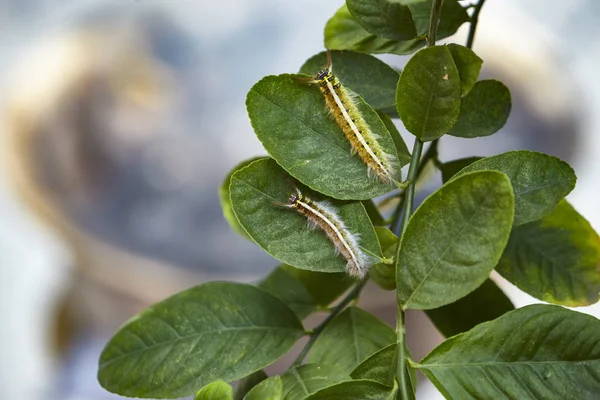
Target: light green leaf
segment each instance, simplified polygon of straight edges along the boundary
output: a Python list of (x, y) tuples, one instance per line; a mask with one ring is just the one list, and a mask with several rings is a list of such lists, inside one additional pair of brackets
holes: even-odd
[[(291, 209), (275, 204), (278, 202), (285, 203), (294, 190), (286, 173), (271, 159), (261, 159), (233, 174), (230, 190), (233, 210), (241, 225), (255, 242), (268, 253), (282, 262), (301, 269), (326, 272), (343, 272), (347, 262), (341, 255), (336, 255), (334, 245), (322, 231), (309, 229), (306, 217)], [(375, 260), (381, 259), (381, 250), (374, 229), (366, 212), (360, 202), (350, 202), (330, 201), (330, 205), (338, 211), (338, 215), (350, 232), (360, 235), (360, 248)], [(322, 196), (311, 192), (299, 185), (304, 194), (315, 201), (323, 201)]]
[(303, 319), (310, 314), (318, 309), (319, 306), (327, 306), (344, 292), (352, 285), (353, 281), (346, 273), (327, 273), (297, 269), (287, 265), (281, 265), (272, 271), (258, 286), (262, 289), (274, 295), (286, 304), (295, 312), (299, 319)]
[[(445, 0), (442, 5), (441, 15), (436, 37), (439, 41), (454, 34), (462, 24), (468, 21), (469, 17), (464, 8), (455, 0)], [(401, 0), (400, 2), (407, 4), (411, 11), (416, 28), (418, 35), (426, 35), (428, 31), (432, 4), (432, 0), (409, 1), (405, 0)]]
[(455, 302), (442, 307), (425, 311), (427, 315), (439, 331), (446, 337), (453, 336), (468, 331), (477, 325), (497, 318), (514, 309), (514, 306), (510, 300), (492, 280), (487, 279), (481, 286), (471, 293)]
[(391, 398), (392, 389), (373, 381), (363, 380), (354, 380), (335, 384), (337, 385), (330, 386), (315, 393), (306, 398), (305, 400), (390, 400)]
[(315, 342), (309, 354), (308, 362), (332, 366), (345, 373), (349, 373), (360, 363), (373, 353), (394, 342), (396, 338), (394, 330), (383, 322), (364, 310), (354, 307), (350, 307), (345, 310), (327, 326)]
[(415, 25), (409, 8), (396, 1), (384, 0), (347, 0), (346, 5), (351, 14), (360, 25), (369, 32), (379, 37), (400, 41), (414, 39), (417, 35)]
[(509, 89), (499, 81), (493, 80), (483, 80), (475, 83), (471, 91), (462, 100), (460, 111), (460, 115), (456, 123), (448, 133), (449, 135), (466, 138), (470, 138), (488, 136), (496, 132), (505, 125), (511, 110), (511, 97)]
[(407, 130), (423, 141), (429, 141), (438, 138), (450, 130), (459, 116), (461, 100), (461, 82), (458, 71), (451, 54), (447, 46), (433, 46), (419, 51), (411, 58), (402, 72), (398, 83), (396, 100), (398, 113)]
[(232, 169), (227, 176), (219, 188), (218, 193), (224, 218), (225, 218), (231, 228), (236, 232), (245, 238), (250, 239), (244, 229), (240, 225), (231, 208), (231, 205), (229, 193), (229, 188), (232, 174), (260, 158), (256, 157), (242, 162)]
[(269, 377), (266, 374), (263, 370), (259, 370), (239, 380), (236, 386), (234, 393), (234, 400), (242, 400), (249, 391), (254, 387)]
[(600, 239), (590, 224), (564, 199), (553, 211), (542, 219), (513, 228), (508, 244), (496, 269), (507, 279), (524, 291), (543, 301), (570, 306), (584, 306), (596, 303), (600, 297)]
[(154, 305), (136, 316), (122, 327), (107, 344), (100, 357), (98, 378), (101, 385), (109, 391), (125, 396), (151, 398), (176, 398), (190, 395), (205, 385), (216, 380), (232, 381), (239, 379), (272, 363), (285, 354), (303, 333), (302, 325), (293, 312), (275, 297), (250, 285), (224, 282), (211, 282), (191, 288)]
[[(394, 290), (396, 287), (395, 266), (391, 264), (378, 263), (371, 266), (369, 274), (370, 279), (374, 281), (378, 286), (385, 290)], [(376, 232), (383, 252), (384, 258), (393, 259), (398, 238), (389, 229), (382, 227), (375, 227)]]
[(479, 325), (469, 332), (448, 339), (435, 349), (417, 366), (447, 398), (466, 400), (473, 399), (563, 400), (568, 399), (578, 400), (597, 399), (600, 387), (600, 321), (593, 317), (551, 305), (532, 305), (508, 313), (496, 320)]
[[(458, 70), (461, 81), (462, 93), (463, 97), (468, 94), (476, 83), (482, 66), (483, 60), (476, 55), (471, 49), (457, 44), (452, 43), (447, 46), (453, 58)], [(509, 94), (509, 104), (510, 102), (510, 92)]]
[(233, 400), (233, 390), (231, 386), (226, 382), (219, 380), (214, 382), (213, 382), (204, 387), (195, 395), (194, 400)]
[[(367, 54), (350, 51), (331, 51), (333, 72), (343, 85), (351, 89), (360, 96), (372, 107), (377, 110), (389, 107), (395, 107), (395, 90), (399, 77), (399, 73), (388, 65), (375, 57)], [(313, 76), (327, 66), (327, 52), (322, 52), (307, 60), (300, 69), (300, 73)]]
[(462, 169), (476, 161), (482, 159), (482, 157), (469, 157), (465, 158), (459, 159), (444, 163), (438, 166), (441, 172), (442, 176), (442, 180), (445, 184), (447, 182)]
[[(356, 155), (351, 154), (351, 146), (340, 127), (327, 112), (324, 97), (317, 86), (294, 81), (291, 75), (267, 76), (253, 86), (248, 94), (246, 103), (251, 121), (256, 134), (269, 154), (289, 173), (301, 182), (316, 191), (337, 199), (350, 200), (363, 200), (387, 193), (393, 189), (395, 185), (386, 185), (374, 178), (370, 178), (366, 164)], [(378, 140), (382, 150), (392, 156), (394, 169), (400, 171), (394, 143), (387, 129), (375, 111), (360, 98), (356, 97), (355, 102), (359, 111), (373, 132), (379, 136)]]
[(330, 366), (314, 364), (308, 364), (297, 367), (292, 367), (282, 376), (283, 392), (283, 400), (301, 400), (306, 399), (309, 395), (322, 389), (344, 381), (350, 381), (351, 379), (349, 375), (341, 372)]
[(332, 50), (352, 50), (367, 53), (379, 54), (380, 53), (389, 53), (402, 55), (412, 53), (425, 45), (425, 39), (416, 39), (404, 41), (391, 40), (378, 37), (370, 33), (362, 27), (358, 21), (354, 18), (346, 6), (344, 4), (327, 23), (325, 29), (325, 47)]
[(411, 217), (402, 241), (396, 273), (399, 299), (404, 309), (432, 309), (451, 303), (473, 291), (485, 281), (501, 256), (508, 239), (513, 221), (514, 199), (510, 182), (505, 174), (494, 171), (482, 171), (465, 175), (447, 183), (427, 198)]
[(252, 389), (244, 398), (244, 400), (283, 400), (283, 385), (282, 380), (280, 376), (274, 376), (263, 381)]
[(474, 171), (489, 170), (495, 170), (503, 172), (508, 175), (514, 190), (515, 198), (515, 215), (514, 226), (519, 225), (539, 219), (551, 212), (561, 200), (575, 187), (576, 177), (572, 168), (565, 162), (555, 157), (541, 153), (524, 150), (511, 151), (477, 161), (464, 168), (452, 178), (454, 179)]

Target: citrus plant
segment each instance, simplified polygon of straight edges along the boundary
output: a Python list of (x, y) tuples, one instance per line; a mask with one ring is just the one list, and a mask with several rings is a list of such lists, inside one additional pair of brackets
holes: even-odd
[[(467, 139), (491, 135), (504, 125), (512, 108), (509, 89), (498, 80), (477, 80), (483, 61), (471, 49), (483, 0), (473, 4), (449, 0), (347, 0), (325, 26), (325, 51), (313, 56), (295, 73), (264, 77), (247, 93), (247, 109), (253, 127), (269, 156), (246, 161), (235, 167), (219, 189), (224, 213), (231, 227), (282, 263), (257, 285), (209, 281), (157, 303), (127, 322), (110, 340), (100, 357), (98, 379), (105, 389), (124, 396), (151, 398), (178, 398), (195, 394), (195, 399), (307, 399), (415, 399), (417, 370), (422, 372), (448, 399), (596, 399), (600, 394), (600, 320), (566, 308), (594, 304), (600, 297), (600, 240), (587, 221), (564, 199), (575, 186), (576, 177), (570, 165), (550, 155), (529, 151), (513, 151), (486, 158), (473, 157), (443, 163), (438, 157), (438, 144), (445, 134)], [(423, 310), (447, 339), (421, 360), (413, 360), (405, 344), (404, 312), (410, 309)], [(367, 280), (397, 294), (397, 321), (394, 329), (355, 304)], [(489, 277), (493, 269), (522, 290), (545, 302), (517, 309)], [(415, 185), (431, 165), (440, 171), (444, 184), (414, 210)], [(309, 339), (284, 374), (268, 377), (263, 370), (284, 356), (301, 337)], [(400, 73), (372, 55), (382, 53), (412, 56)], [(451, 43), (437, 46), (435, 40), (450, 37), (464, 23), (470, 24), (467, 46)], [(393, 121), (398, 118), (415, 139), (410, 153)], [(316, 311), (329, 313), (319, 325), (309, 329), (301, 322)], [(408, 164), (407, 177), (399, 172)]]

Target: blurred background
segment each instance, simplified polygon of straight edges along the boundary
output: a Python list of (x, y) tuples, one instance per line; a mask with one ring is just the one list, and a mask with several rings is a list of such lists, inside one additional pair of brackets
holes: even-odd
[[(185, 288), (210, 280), (223, 279), (252, 282), (267, 274), (277, 263), (257, 247), (231, 231), (222, 216), (216, 190), (229, 170), (243, 159), (264, 154), (246, 116), (245, 95), (252, 85), (265, 75), (296, 71), (308, 57), (323, 50), (323, 26), (343, 2), (254, 0), (169, 1), (0, 0), (0, 363), (0, 398), (4, 400), (106, 400), (120, 398), (104, 391), (96, 382), (97, 360), (102, 347), (121, 323), (147, 306)], [(490, 137), (473, 140), (444, 137), (440, 150), (443, 161), (471, 155), (487, 156), (513, 149), (532, 149), (555, 155), (569, 162), (578, 173), (578, 186), (568, 199), (600, 231), (599, 189), (600, 163), (600, 80), (596, 78), (600, 57), (600, 44), (593, 38), (599, 29), (600, 3), (590, 0), (488, 0), (481, 14), (474, 50), (485, 60), (482, 76), (503, 80), (512, 91), (513, 109), (506, 128)], [(409, 340), (415, 357), (420, 357), (443, 339), (421, 313), (409, 314)], [(362, 304), (390, 322), (395, 318), (394, 296), (369, 287)], [(500, 278), (495, 277), (518, 307), (534, 301)], [(420, 385), (419, 399), (441, 399), (431, 385)], [(400, 68), (408, 58), (383, 55), (385, 61)], [(419, 196), (419, 200), (441, 183), (437, 175)], [(464, 44), (468, 28), (466, 24), (452, 40)], [(599, 316), (600, 306), (582, 310)], [(413, 140), (403, 131), (410, 149)]]

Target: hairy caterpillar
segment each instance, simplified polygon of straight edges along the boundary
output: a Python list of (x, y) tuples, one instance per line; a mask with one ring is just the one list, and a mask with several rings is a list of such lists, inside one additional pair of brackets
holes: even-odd
[(393, 156), (384, 152), (378, 141), (378, 136), (371, 129), (361, 114), (351, 93), (346, 89), (332, 72), (332, 61), (330, 49), (327, 54), (328, 62), (326, 68), (320, 71), (311, 79), (298, 79), (305, 82), (318, 85), (325, 98), (327, 108), (351, 145), (353, 154), (357, 153), (361, 159), (368, 167), (369, 175), (373, 174), (384, 183), (396, 183), (396, 173), (393, 166)]
[(303, 195), (299, 189), (295, 187), (295, 191), (290, 197), (287, 203), (278, 203), (279, 205), (296, 210), (300, 214), (306, 217), (310, 227), (314, 229), (319, 229), (324, 232), (334, 245), (337, 254), (341, 254), (347, 261), (346, 272), (350, 275), (357, 278), (362, 279), (366, 276), (370, 263), (371, 265), (370, 257), (361, 250), (359, 246), (359, 235), (350, 232), (337, 214), (337, 211), (328, 203), (324, 201), (314, 201)]

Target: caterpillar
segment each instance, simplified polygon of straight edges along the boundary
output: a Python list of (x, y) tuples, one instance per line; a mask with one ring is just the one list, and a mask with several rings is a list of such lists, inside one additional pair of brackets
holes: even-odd
[(357, 154), (368, 167), (369, 176), (375, 175), (380, 181), (387, 184), (396, 182), (396, 172), (393, 166), (394, 157), (383, 150), (378, 141), (379, 137), (372, 131), (357, 107), (353, 93), (346, 89), (332, 72), (332, 64), (331, 51), (327, 49), (327, 66), (312, 78), (298, 78), (296, 79), (311, 84), (317, 84), (325, 98), (327, 110), (341, 129), (352, 147), (352, 154)]
[(314, 201), (305, 196), (297, 187), (286, 203), (280, 203), (282, 206), (293, 209), (302, 215), (306, 217), (309, 225), (313, 229), (319, 229), (324, 232), (329, 239), (334, 245), (337, 254), (341, 255), (347, 260), (346, 272), (351, 276), (362, 279), (366, 276), (371, 261), (369, 256), (362, 251), (359, 246), (359, 235), (350, 232), (337, 214), (337, 210), (326, 201)]

